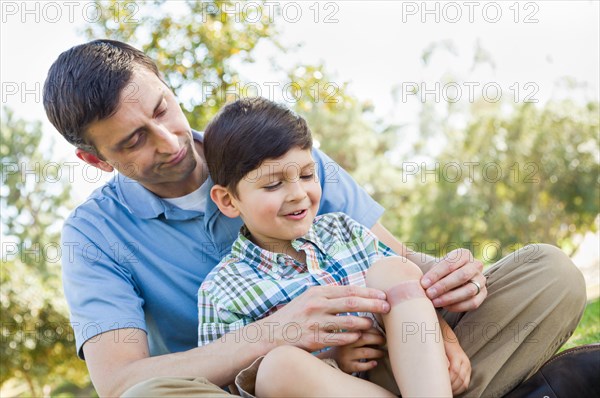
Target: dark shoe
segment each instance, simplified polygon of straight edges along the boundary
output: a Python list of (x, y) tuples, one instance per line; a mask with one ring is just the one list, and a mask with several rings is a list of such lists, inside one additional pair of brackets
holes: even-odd
[(545, 398), (600, 397), (600, 383), (598, 379), (600, 372), (600, 344), (590, 344), (569, 349), (564, 351), (548, 360), (535, 374), (521, 384), (503, 398)]

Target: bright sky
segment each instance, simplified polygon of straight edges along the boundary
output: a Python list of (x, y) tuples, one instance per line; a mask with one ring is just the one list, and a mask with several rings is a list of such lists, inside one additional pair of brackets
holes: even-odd
[[(436, 82), (442, 81), (441, 89), (437, 91), (443, 104), (444, 97), (457, 98), (460, 89), (461, 102), (469, 100), (470, 90), (478, 98), (484, 93), (490, 97), (497, 95), (500, 86), (502, 97), (514, 98), (518, 90), (520, 103), (528, 95), (542, 103), (551, 98), (561, 97), (565, 92), (556, 83), (567, 76), (582, 87), (575, 94), (581, 101), (598, 100), (599, 78), (599, 1), (472, 1), (441, 2), (383, 1), (360, 2), (356, 1), (272, 1), (270, 6), (283, 12), (277, 22), (283, 32), (282, 41), (285, 46), (304, 45), (275, 61), (284, 66), (300, 63), (322, 63), (335, 77), (335, 85), (349, 80), (351, 92), (361, 99), (373, 101), (376, 114), (390, 121), (407, 123), (416, 132), (416, 115), (420, 104), (418, 96), (406, 94), (411, 86), (434, 91)], [(2, 1), (1, 5), (0, 64), (2, 105), (15, 110), (19, 116), (32, 120), (42, 120), (48, 135), (56, 137), (56, 161), (77, 162), (72, 150), (46, 120), (41, 100), (41, 90), (48, 69), (59, 53), (86, 40), (77, 32), (94, 18), (96, 8), (88, 2), (74, 1)], [(266, 83), (274, 80), (269, 61), (273, 49), (262, 45), (256, 55), (257, 64), (241, 66), (244, 78), (268, 90)], [(94, 170), (81, 166), (69, 168), (76, 185), (74, 196), (82, 200), (109, 175), (99, 177)], [(422, 52), (432, 43), (452, 42), (454, 56), (448, 51), (438, 50), (427, 67), (421, 61)], [(476, 43), (489, 55), (490, 62), (471, 71)], [(135, 10), (123, 2), (120, 17), (135, 16)], [(423, 100), (434, 101), (433, 93)], [(393, 89), (398, 94), (395, 102), (392, 95)], [(453, 82), (450, 86), (442, 86), (448, 81)]]

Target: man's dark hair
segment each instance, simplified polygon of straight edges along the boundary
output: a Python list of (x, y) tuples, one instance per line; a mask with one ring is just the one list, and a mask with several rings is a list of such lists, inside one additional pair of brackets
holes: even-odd
[(266, 160), (279, 158), (295, 147), (306, 149), (312, 149), (312, 138), (310, 130), (305, 120), (288, 108), (263, 98), (258, 97), (238, 100), (225, 106), (206, 128), (204, 138), (204, 152), (211, 177), (216, 184), (226, 187), (232, 194), (237, 195), (237, 185), (240, 180)]
[(117, 111), (119, 96), (130, 80), (136, 67), (142, 67), (152, 72), (161, 78), (154, 61), (141, 51), (125, 43), (111, 40), (96, 40), (73, 47), (60, 55), (50, 68), (44, 85), (43, 102), (46, 113), (50, 121), (66, 140), (77, 147), (92, 153), (98, 154), (93, 145), (85, 140), (84, 133), (90, 123), (110, 117)]

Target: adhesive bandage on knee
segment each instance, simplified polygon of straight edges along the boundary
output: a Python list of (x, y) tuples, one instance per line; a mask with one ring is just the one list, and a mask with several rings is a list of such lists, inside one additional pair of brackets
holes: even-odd
[(386, 291), (387, 300), (391, 306), (404, 301), (419, 298), (425, 298), (427, 297), (425, 293), (418, 280), (409, 280), (407, 281), (400, 282)]

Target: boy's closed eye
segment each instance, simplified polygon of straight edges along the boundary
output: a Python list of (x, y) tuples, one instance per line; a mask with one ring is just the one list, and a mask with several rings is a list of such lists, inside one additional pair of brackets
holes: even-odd
[(263, 187), (265, 189), (269, 191), (275, 190), (281, 186), (282, 186), (282, 182), (281, 181), (277, 181)]

